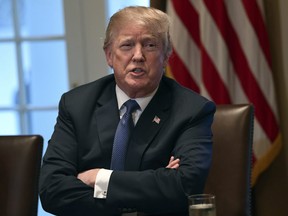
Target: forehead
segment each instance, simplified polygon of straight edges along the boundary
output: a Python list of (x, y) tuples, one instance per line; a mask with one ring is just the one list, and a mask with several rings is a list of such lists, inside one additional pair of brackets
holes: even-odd
[(146, 26), (141, 25), (129, 24), (127, 25), (123, 25), (119, 26), (115, 32), (114, 39), (118, 40), (122, 39), (123, 40), (131, 38), (131, 39), (134, 38), (145, 39), (143, 38), (150, 39), (155, 39), (159, 38), (159, 34), (157, 32), (150, 28)]

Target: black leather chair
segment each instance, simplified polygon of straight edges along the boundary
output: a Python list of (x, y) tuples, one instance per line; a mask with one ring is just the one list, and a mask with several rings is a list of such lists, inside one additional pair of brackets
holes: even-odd
[(254, 107), (250, 104), (243, 104), (241, 105), (218, 105), (216, 111), (212, 128), (214, 136), (212, 164), (206, 185), (205, 193), (210, 193), (216, 195), (216, 206), (217, 216), (251, 216), (251, 177), (252, 155), (253, 129)]
[(37, 215), (38, 199), (38, 185), (43, 145), (43, 138), (39, 135), (28, 135), (24, 136), (0, 136), (0, 174), (1, 172), (0, 181), (0, 216), (32, 216)]

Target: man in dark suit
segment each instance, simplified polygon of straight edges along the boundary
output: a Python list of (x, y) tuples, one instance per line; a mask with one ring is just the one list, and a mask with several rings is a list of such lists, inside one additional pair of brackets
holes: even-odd
[[(212, 144), (212, 137), (211, 126), (215, 109), (214, 103), (183, 87), (173, 80), (165, 77), (163, 73), (172, 49), (169, 33), (169, 21), (167, 15), (159, 10), (143, 7), (128, 7), (118, 12), (111, 17), (106, 33), (104, 48), (108, 64), (114, 70), (114, 74), (109, 75), (94, 82), (76, 88), (64, 94), (59, 102), (59, 113), (56, 125), (43, 160), (40, 182), (40, 196), (43, 208), (47, 211), (59, 215), (98, 215), (102, 216), (117, 215), (188, 215), (188, 206), (187, 195), (202, 193), (211, 162)], [(132, 115), (135, 126), (132, 131), (125, 152), (124, 168), (119, 170), (112, 167), (111, 162), (114, 138), (119, 120), (124, 115), (127, 109), (125, 103), (129, 99), (136, 101), (139, 107)]]

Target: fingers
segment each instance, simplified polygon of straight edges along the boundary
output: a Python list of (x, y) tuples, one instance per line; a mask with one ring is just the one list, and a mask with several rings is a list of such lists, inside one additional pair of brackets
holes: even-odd
[(78, 174), (77, 177), (79, 179), (84, 183), (88, 185), (89, 186), (94, 187), (95, 182), (97, 174), (99, 170), (100, 169), (90, 169), (92, 170), (88, 170)]
[(174, 156), (171, 156), (170, 161), (169, 159), (169, 164), (165, 167), (168, 168), (173, 169), (177, 169), (179, 167), (180, 163), (180, 159), (175, 159)]

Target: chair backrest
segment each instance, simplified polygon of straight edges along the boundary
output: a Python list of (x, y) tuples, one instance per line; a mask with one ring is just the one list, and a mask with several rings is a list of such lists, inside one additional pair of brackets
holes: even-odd
[(27, 135), (23, 136), (0, 136), (0, 174), (1, 172), (0, 181), (0, 214), (7, 216), (30, 216), (37, 215), (38, 199), (38, 185), (43, 145), (43, 138), (39, 135)]
[(222, 216), (251, 216), (251, 187), (250, 183), (251, 179), (252, 153), (254, 108), (252, 104), (242, 104), (240, 105), (218, 105), (216, 111), (213, 124), (212, 123), (213, 139), (213, 149), (212, 164), (205, 188), (205, 193), (210, 193), (216, 195), (216, 207), (217, 215)]

